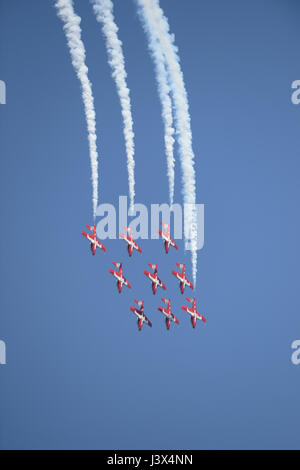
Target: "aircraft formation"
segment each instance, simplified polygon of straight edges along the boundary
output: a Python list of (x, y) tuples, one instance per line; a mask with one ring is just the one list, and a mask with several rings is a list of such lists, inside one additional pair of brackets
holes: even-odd
[[(133, 299), (137, 305), (128, 307), (136, 315), (139, 332), (145, 322), (151, 328), (153, 323), (149, 320), (144, 311), (144, 300)], [(151, 282), (153, 295), (155, 295), (159, 287), (166, 291), (166, 286), (158, 276), (158, 268), (157, 264), (148, 263), (149, 267), (151, 268), (152, 272), (144, 270), (144, 274)], [(184, 305), (180, 307), (191, 317), (192, 328), (196, 327), (197, 319), (205, 323), (207, 319), (197, 311), (195, 297), (192, 298), (186, 297), (186, 299), (191, 305)], [(131, 285), (125, 277), (123, 273), (123, 264), (118, 262), (113, 261), (114, 266), (118, 269), (109, 269), (109, 273), (116, 279), (117, 289), (120, 294), (124, 285), (130, 289)], [(178, 325), (179, 321), (175, 315), (171, 312), (171, 299), (160, 298), (165, 306), (158, 306), (158, 310), (164, 315), (167, 330), (169, 330), (172, 322)], [(184, 294), (185, 288), (188, 287), (194, 290), (194, 287), (187, 277), (185, 271), (185, 264), (176, 263), (177, 267), (182, 271), (180, 272), (172, 270), (172, 274), (179, 280), (180, 294)], [(82, 231), (82, 235), (89, 240), (92, 255), (95, 255), (97, 247), (105, 252), (106, 250), (104, 246), (99, 240), (96, 235), (96, 228), (86, 225), (91, 233)], [(134, 249), (142, 254), (141, 248), (133, 238), (132, 232), (132, 228), (123, 227), (128, 234), (120, 233), (119, 235), (127, 244), (128, 255), (131, 257)], [(170, 235), (170, 226), (161, 222), (163, 229), (157, 231), (164, 241), (165, 252), (168, 253), (171, 245), (178, 250), (177, 245)]]

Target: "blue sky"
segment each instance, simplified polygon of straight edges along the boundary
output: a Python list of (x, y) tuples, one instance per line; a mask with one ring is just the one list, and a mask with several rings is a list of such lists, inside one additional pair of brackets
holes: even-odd
[[(291, 342), (300, 337), (299, 262), (299, 170), (300, 107), (291, 103), (291, 83), (300, 77), (298, 4), (295, 0), (201, 1), (160, 0), (179, 48), (190, 105), (197, 186), (197, 202), (205, 204), (205, 246), (198, 254), (197, 302), (208, 321), (193, 330), (186, 314), (180, 308), (184, 300), (171, 273), (176, 261), (185, 262), (190, 275), (190, 256), (179, 242), (180, 251), (165, 255), (161, 241), (141, 241), (143, 252), (129, 259), (123, 241), (105, 241), (107, 252), (92, 255), (80, 232), (92, 219), (90, 169), (86, 128), (79, 83), (74, 73), (61, 24), (52, 2), (23, 1), (0, 2), (0, 78), (7, 84), (7, 104), (0, 107), (0, 174), (2, 230), (1, 239), (0, 339), (7, 343), (7, 364), (0, 367), (0, 448), (23, 448), (193, 449), (232, 448), (299, 448), (299, 406), (300, 366), (291, 365)], [(115, 14), (123, 44), (132, 102), (136, 149), (136, 201), (144, 204), (169, 202), (161, 117), (153, 67), (133, 0), (114, 0)], [(82, 33), (95, 100), (99, 156), (99, 202), (117, 203), (118, 196), (127, 194), (127, 173), (119, 103), (108, 65), (103, 37), (88, 1), (76, 0), (73, 5), (82, 19)], [(168, 333), (157, 309), (161, 295), (152, 296), (150, 284), (143, 273), (148, 261), (157, 263), (180, 326), (172, 325)], [(108, 271), (112, 261), (124, 261), (124, 272), (134, 288), (119, 295)], [(145, 299), (145, 310), (154, 325), (152, 329), (145, 327), (139, 334), (134, 316), (129, 309), (134, 297)], [(175, 202), (181, 202), (181, 171), (177, 152), (176, 161)]]

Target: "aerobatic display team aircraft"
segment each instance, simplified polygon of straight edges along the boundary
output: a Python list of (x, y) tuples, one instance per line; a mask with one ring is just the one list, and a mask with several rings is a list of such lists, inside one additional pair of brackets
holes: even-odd
[(162, 221), (161, 223), (162, 227), (167, 230), (165, 232), (161, 230), (157, 230), (157, 234), (158, 232), (160, 236), (161, 235), (164, 240), (164, 244), (166, 253), (168, 253), (170, 245), (177, 249), (178, 249), (178, 247), (174, 240), (170, 237), (170, 225), (168, 224), (164, 224)]
[(132, 256), (133, 250), (134, 249), (141, 253), (142, 251), (140, 247), (138, 245), (134, 240), (132, 234), (132, 227), (128, 228), (124, 226), (124, 228), (129, 234), (130, 235), (126, 235), (122, 233), (119, 234), (120, 238), (124, 239), (128, 245), (128, 252), (130, 257)]
[(105, 248), (97, 238), (96, 234), (96, 230), (95, 225), (92, 227), (88, 225), (85, 226), (93, 233), (91, 234), (89, 234), (84, 231), (82, 231), (82, 235), (84, 236), (90, 241), (92, 254), (95, 255), (97, 246), (105, 252), (106, 250)]
[(151, 273), (145, 270), (144, 269), (144, 274), (149, 278), (152, 283), (152, 288), (153, 294), (156, 294), (158, 286), (159, 287), (160, 287), (165, 290), (166, 290), (166, 286), (163, 283), (158, 276), (157, 271), (157, 264), (154, 265), (150, 263), (147, 264), (154, 270), (154, 273)]
[(117, 280), (117, 287), (119, 292), (121, 294), (123, 285), (124, 285), (129, 288), (131, 288), (131, 286), (130, 284), (123, 275), (122, 263), (113, 262), (113, 264), (120, 270), (118, 271), (117, 271), (113, 269), (109, 269), (109, 271)]
[(180, 273), (176, 271), (174, 270), (173, 269), (172, 273), (180, 282), (180, 290), (183, 295), (186, 286), (190, 287), (191, 289), (195, 289), (194, 288), (193, 284), (189, 281), (185, 274), (185, 264), (180, 264), (176, 262), (176, 265), (183, 271)]
[(202, 321), (205, 322), (206, 322), (206, 318), (205, 318), (197, 311), (195, 301), (195, 297), (193, 297), (193, 299), (186, 297), (186, 300), (192, 303), (192, 307), (186, 306), (182, 306), (181, 308), (189, 314), (191, 315), (191, 320), (193, 328), (195, 328), (197, 319)]
[(141, 331), (143, 324), (144, 323), (145, 323), (150, 327), (152, 327), (152, 323), (151, 322), (146, 316), (144, 312), (144, 301), (139, 301), (136, 299), (134, 299), (137, 304), (139, 308), (134, 307), (130, 306), (130, 310), (138, 317), (138, 322), (137, 320), (139, 332), (140, 331)]
[(161, 298), (161, 299), (167, 306), (167, 308), (159, 306), (158, 309), (160, 311), (166, 316), (166, 326), (168, 330), (170, 329), (171, 321), (176, 322), (174, 323), (179, 324), (179, 321), (171, 311), (170, 303), (170, 299), (166, 300), (168, 299)]
[[(144, 312), (144, 301), (135, 300), (137, 307), (130, 306), (130, 309), (137, 317), (138, 328), (140, 332), (144, 323), (152, 328), (152, 323), (147, 317)], [(119, 270), (109, 269), (109, 273), (113, 275), (117, 281), (117, 287), (120, 294), (124, 285), (130, 289), (132, 287), (124, 276), (123, 271), (122, 263), (113, 262), (114, 266)], [(195, 297), (192, 298), (186, 297), (186, 300), (192, 304), (192, 306), (181, 306), (182, 310), (186, 311), (191, 317), (191, 322), (194, 329), (198, 319), (206, 323), (206, 318), (197, 311), (196, 306)], [(90, 243), (92, 254), (95, 255), (97, 247), (105, 252), (107, 250), (98, 239), (96, 235), (96, 226), (92, 226), (86, 225), (88, 229), (93, 233), (89, 234), (82, 230), (82, 235), (88, 239)], [(157, 271), (157, 264), (147, 263), (154, 272), (149, 272), (144, 269), (144, 274), (151, 280), (153, 294), (156, 294), (158, 286), (165, 290), (167, 286), (159, 279)], [(172, 312), (170, 299), (160, 298), (165, 303), (166, 307), (159, 306), (157, 309), (165, 315), (167, 331), (170, 329), (171, 322), (179, 324), (178, 320)], [(183, 295), (186, 286), (194, 289), (193, 285), (186, 276), (185, 271), (185, 264), (176, 263), (181, 272), (173, 270), (172, 273), (180, 282), (180, 290)], [(123, 227), (128, 233), (128, 235), (120, 233), (120, 238), (124, 239), (128, 245), (128, 251), (131, 257), (134, 249), (141, 253), (142, 251), (138, 244), (134, 240), (132, 234), (132, 228)], [(164, 240), (165, 250), (168, 253), (170, 245), (178, 249), (178, 246), (170, 236), (170, 224), (161, 223), (165, 231), (157, 230)]]

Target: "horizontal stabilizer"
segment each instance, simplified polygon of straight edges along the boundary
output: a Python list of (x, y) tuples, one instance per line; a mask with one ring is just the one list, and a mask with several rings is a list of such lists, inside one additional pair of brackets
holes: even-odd
[(181, 269), (183, 269), (185, 266), (185, 264), (181, 264), (176, 262), (176, 265)]
[(152, 264), (148, 262), (148, 265), (152, 268), (150, 269), (157, 270), (157, 264)]
[(134, 300), (140, 308), (141, 307), (142, 307), (144, 303), (144, 301), (140, 301), (136, 299), (134, 299)]

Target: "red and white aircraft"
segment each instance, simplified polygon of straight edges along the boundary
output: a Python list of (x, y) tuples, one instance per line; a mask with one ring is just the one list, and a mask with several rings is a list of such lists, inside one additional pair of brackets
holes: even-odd
[(172, 273), (180, 282), (180, 290), (183, 295), (186, 286), (190, 287), (191, 289), (195, 289), (194, 288), (193, 284), (189, 281), (185, 274), (185, 264), (180, 264), (176, 262), (176, 265), (183, 271), (180, 273), (176, 271), (174, 270), (173, 269)]
[(156, 294), (157, 288), (160, 287), (165, 290), (166, 290), (166, 286), (163, 283), (158, 276), (157, 271), (157, 264), (154, 265), (150, 263), (147, 264), (154, 270), (154, 273), (151, 273), (145, 270), (144, 269), (144, 274), (149, 278), (152, 283), (152, 288), (153, 294)]
[(129, 288), (131, 288), (131, 286), (130, 284), (123, 275), (122, 264), (123, 263), (119, 263), (113, 262), (113, 264), (120, 270), (118, 271), (117, 271), (113, 269), (109, 269), (109, 271), (117, 280), (117, 287), (119, 292), (121, 294), (123, 285), (124, 285)]
[(157, 230), (157, 232), (161, 235), (164, 240), (165, 249), (166, 253), (168, 253), (170, 245), (178, 249), (178, 247), (174, 240), (170, 237), (170, 225), (168, 224), (164, 224), (162, 221), (161, 223), (162, 227), (167, 230), (165, 232), (161, 230)]
[(128, 246), (128, 250), (129, 256), (132, 256), (133, 249), (135, 249), (139, 252), (141, 253), (142, 251), (140, 247), (138, 245), (133, 239), (132, 234), (132, 227), (128, 228), (124, 226), (124, 228), (128, 233), (129, 231), (129, 236), (122, 233), (119, 234), (120, 238), (124, 239), (127, 242)]
[(96, 252), (96, 248), (98, 247), (101, 248), (105, 253), (106, 249), (105, 248), (97, 238), (96, 234), (96, 230), (95, 225), (92, 227), (88, 225), (85, 226), (88, 228), (91, 232), (92, 230), (92, 234), (89, 234), (84, 231), (82, 231), (82, 235), (84, 236), (90, 241), (91, 245), (90, 244), (92, 253), (94, 256)]
[(134, 307), (130, 306), (130, 310), (138, 317), (138, 322), (137, 320), (139, 332), (140, 331), (141, 331), (143, 324), (144, 323), (145, 323), (150, 327), (152, 327), (152, 323), (151, 322), (146, 316), (144, 313), (144, 301), (139, 301), (136, 299), (134, 299), (137, 304), (139, 308)]
[(169, 329), (172, 321), (176, 323), (179, 324), (179, 321), (171, 311), (170, 303), (170, 299), (167, 300), (163, 298), (160, 299), (167, 305), (167, 308), (159, 306), (158, 309), (160, 311), (166, 316), (166, 326), (169, 331)]
[(201, 321), (206, 322), (206, 318), (205, 318), (197, 311), (195, 301), (195, 297), (193, 297), (193, 299), (186, 297), (186, 301), (187, 300), (192, 303), (192, 307), (186, 306), (182, 306), (181, 308), (191, 315), (191, 320), (193, 328), (195, 328), (197, 319), (198, 320), (203, 320)]

